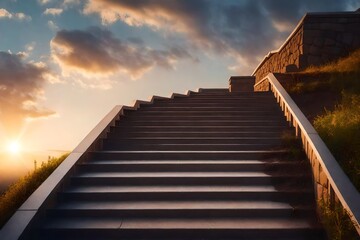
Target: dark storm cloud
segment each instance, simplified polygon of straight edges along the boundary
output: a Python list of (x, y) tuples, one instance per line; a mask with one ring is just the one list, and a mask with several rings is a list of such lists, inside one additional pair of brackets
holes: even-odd
[(0, 52), (0, 120), (1, 124), (5, 125), (5, 129), (10, 130), (12, 135), (17, 132), (21, 128), (23, 121), (27, 118), (33, 118), (46, 117), (55, 113), (54, 112), (38, 108), (36, 102), (42, 94), (43, 86), (46, 81), (50, 73), (48, 69), (43, 64), (35, 63), (28, 63), (24, 62), (20, 55), (13, 54), (6, 52)]
[(356, 1), (350, 0), (316, 0), (318, 1), (310, 0), (295, 1), (281, 0), (275, 0), (269, 1), (263, 0), (262, 3), (268, 14), (270, 18), (274, 21), (294, 26), (303, 15), (307, 12), (322, 12), (327, 11), (331, 12), (342, 11), (354, 6)]
[(122, 40), (113, 36), (112, 32), (97, 27), (93, 27), (86, 30), (75, 30), (69, 31), (65, 30), (59, 31), (51, 42), (52, 52), (54, 58), (59, 63), (63, 70), (72, 70), (79, 71), (85, 74), (112, 74), (121, 71), (128, 73), (134, 78), (141, 76), (145, 72), (155, 66), (158, 66), (169, 69), (173, 68), (174, 64), (178, 59), (193, 58), (187, 51), (178, 46), (174, 46), (170, 47), (165, 50), (157, 50), (146, 47), (141, 39)]
[(234, 1), (200, 0), (175, 0), (171, 1), (165, 0), (88, 0), (83, 12), (87, 14), (99, 14), (104, 24), (110, 24), (118, 21), (122, 21), (132, 26), (148, 26), (156, 31), (162, 30), (182, 35), (188, 40), (189, 44), (202, 50), (229, 55), (253, 64), (262, 56), (272, 49), (279, 47), (279, 43), (285, 39), (300, 19), (306, 12), (317, 11), (343, 11), (350, 7), (355, 8), (360, 6), (355, 0), (310, 0), (300, 1), (278, 0), (261, 0), (257, 1), (251, 0)]

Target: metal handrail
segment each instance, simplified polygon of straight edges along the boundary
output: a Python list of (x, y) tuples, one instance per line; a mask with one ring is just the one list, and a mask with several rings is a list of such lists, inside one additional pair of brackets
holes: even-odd
[[(324, 172), (328, 181), (327, 188), (327, 193), (328, 199), (332, 204), (337, 198), (348, 214), (352, 221), (358, 233), (360, 234), (360, 228), (359, 224), (360, 218), (360, 194), (339, 165), (338, 163), (318, 134), (312, 125), (276, 78), (274, 74), (270, 73), (254, 86), (254, 90), (262, 84), (268, 82), (268, 90), (272, 91), (282, 109), (287, 120), (291, 125), (295, 127), (296, 135), (302, 139), (303, 146), (307, 156), (312, 166), (314, 178), (320, 178), (320, 173)], [(317, 192), (318, 179), (314, 179), (315, 188), (315, 192)]]

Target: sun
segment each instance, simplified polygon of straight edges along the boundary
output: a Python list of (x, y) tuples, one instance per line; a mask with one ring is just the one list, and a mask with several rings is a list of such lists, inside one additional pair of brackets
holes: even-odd
[(17, 141), (14, 141), (10, 142), (7, 146), (7, 151), (12, 154), (19, 154), (21, 151), (21, 144)]

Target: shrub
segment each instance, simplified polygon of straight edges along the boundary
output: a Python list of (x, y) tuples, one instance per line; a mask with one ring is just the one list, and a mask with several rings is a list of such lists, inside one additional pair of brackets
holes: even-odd
[(9, 186), (7, 190), (0, 196), (0, 227), (2, 227), (5, 223), (25, 201), (46, 179), (60, 164), (69, 154), (65, 154), (60, 157), (56, 158), (51, 158), (46, 162), (41, 164), (41, 166), (20, 179), (15, 183)]
[(324, 114), (315, 118), (314, 123), (315, 128), (330, 150), (341, 166), (357, 188), (360, 189), (360, 95), (356, 94), (343, 92), (342, 103), (336, 107), (334, 111), (328, 111)]
[(327, 232), (329, 239), (334, 240), (357, 240), (360, 238), (354, 226), (354, 224), (349, 217), (348, 213), (344, 210), (342, 206), (336, 203), (332, 208), (329, 203), (322, 200), (321, 199), (318, 203), (320, 212), (322, 224), (323, 224)]

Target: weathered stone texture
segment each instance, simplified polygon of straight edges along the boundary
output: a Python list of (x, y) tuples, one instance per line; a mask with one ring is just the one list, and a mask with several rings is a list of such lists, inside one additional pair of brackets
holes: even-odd
[(254, 86), (254, 91), (270, 91), (270, 84), (268, 80), (267, 79), (263, 81), (258, 83), (258, 84)]
[(232, 92), (252, 92), (254, 87), (255, 81), (255, 77), (253, 76), (231, 76), (229, 80), (229, 91)]
[(304, 69), (309, 66), (314, 65), (321, 65), (347, 55), (350, 52), (360, 47), (360, 12), (352, 12), (348, 13), (311, 14), (306, 15), (296, 31), (292, 36), (282, 47), (279, 51), (271, 53), (259, 66), (254, 73), (256, 77), (256, 82), (258, 82), (270, 72), (277, 73), (295, 72)]

